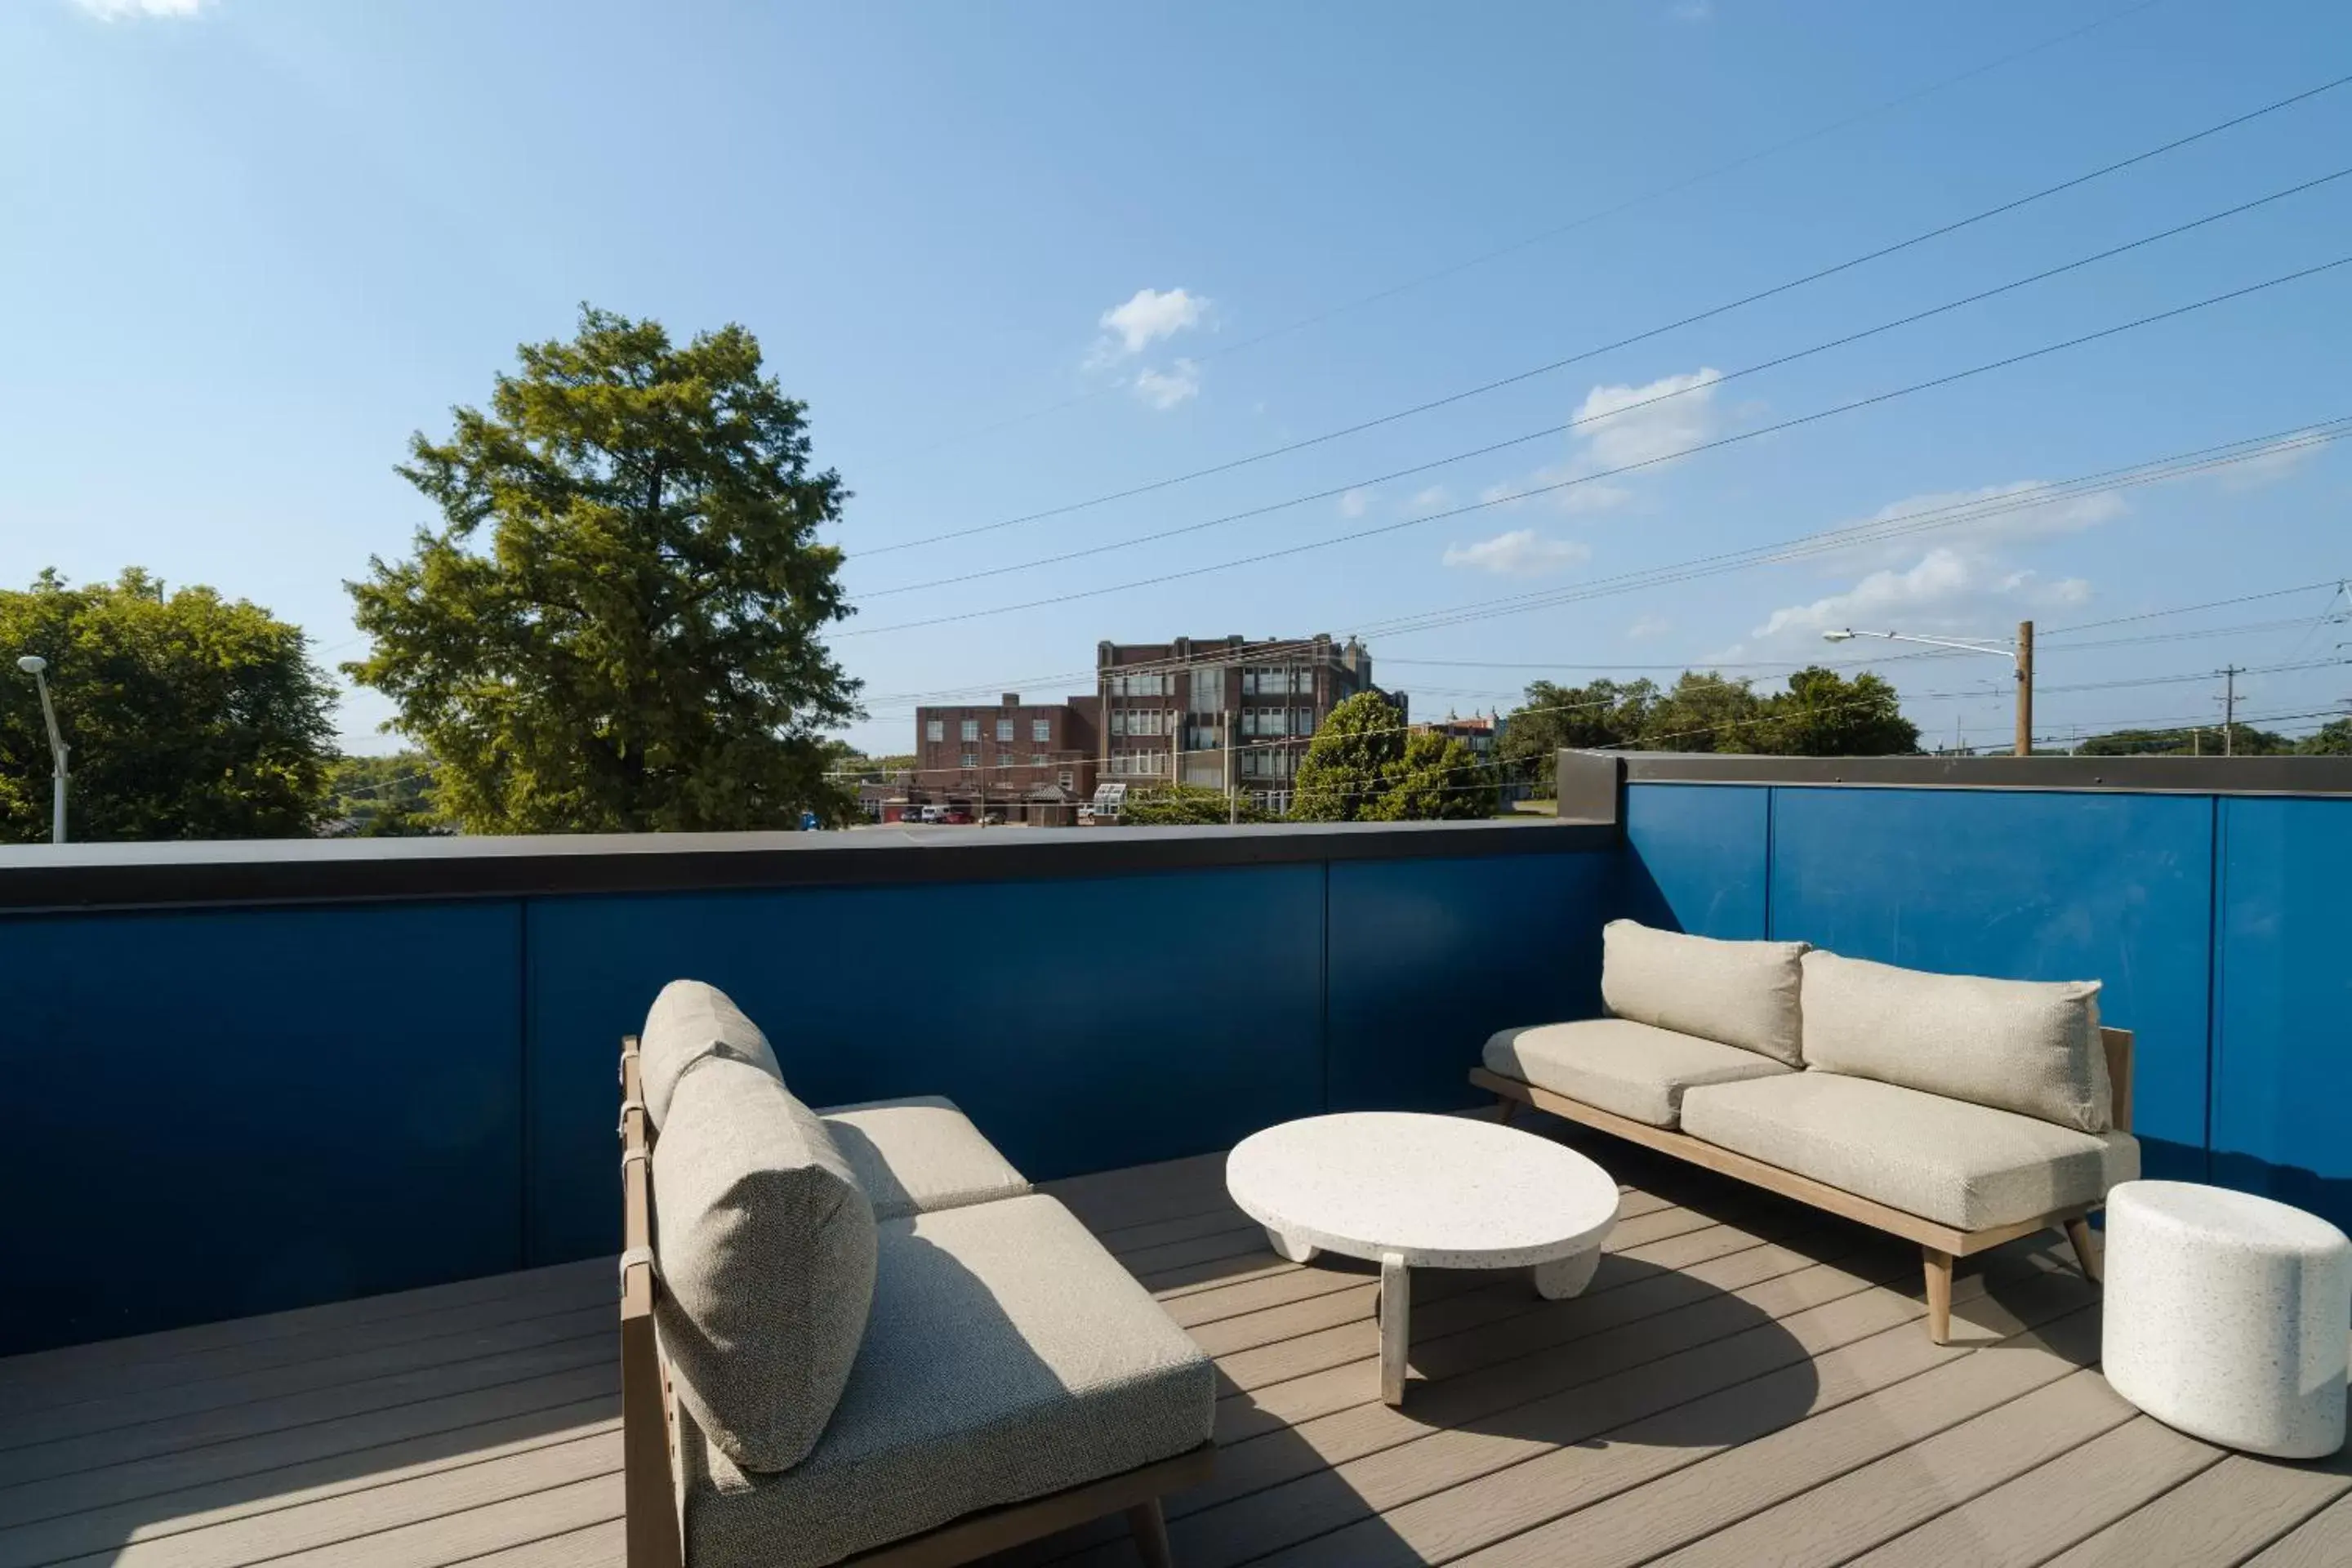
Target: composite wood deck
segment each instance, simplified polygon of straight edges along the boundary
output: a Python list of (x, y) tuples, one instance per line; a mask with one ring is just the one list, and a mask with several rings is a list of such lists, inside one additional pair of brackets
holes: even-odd
[[(1550, 1564), (2237, 1564), (2301, 1568), (2352, 1564), (2352, 1464), (2281, 1464), (2227, 1454), (2140, 1417), (2099, 1378), (2097, 1292), (2070, 1269), (2060, 1239), (2013, 1244), (1971, 1264), (1955, 1291), (1954, 1344), (1928, 1343), (1915, 1249), (1593, 1134), (1567, 1133), (1625, 1181), (1624, 1215), (1591, 1289), (1565, 1303), (1538, 1300), (1524, 1276), (1432, 1273), (1416, 1282), (1412, 1388), (1402, 1411), (1379, 1403), (1372, 1274), (1349, 1263), (1284, 1264), (1223, 1194), (1218, 1156), (1122, 1170), (1051, 1185), (1219, 1363), (1218, 1475), (1169, 1508), (1181, 1565)], [(605, 1259), (0, 1362), (0, 1568), (110, 1563), (196, 1568), (623, 1563), (614, 1266)], [(1099, 1526), (1004, 1555), (999, 1568), (1134, 1563), (1122, 1530)]]

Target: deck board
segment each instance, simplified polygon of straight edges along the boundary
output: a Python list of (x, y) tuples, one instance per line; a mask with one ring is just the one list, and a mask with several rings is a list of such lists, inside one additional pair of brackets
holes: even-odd
[[(1955, 1343), (1927, 1342), (1916, 1254), (1905, 1245), (1592, 1134), (1569, 1134), (1621, 1178), (1622, 1217), (1591, 1287), (1573, 1301), (1544, 1302), (1518, 1277), (1434, 1270), (1416, 1279), (1412, 1391), (1402, 1411), (1378, 1402), (1372, 1275), (1350, 1260), (1286, 1263), (1225, 1195), (1218, 1154), (1047, 1184), (1219, 1363), (1219, 1470), (1210, 1483), (1168, 1500), (1171, 1527), (1184, 1568), (1707, 1564), (2224, 1564), (2287, 1568), (2352, 1562), (2352, 1468), (2344, 1458), (2298, 1466), (2224, 1454), (2134, 1413), (2096, 1375), (2097, 1292), (2074, 1272), (2054, 1233), (1969, 1261), (1955, 1290)], [(0, 1568), (130, 1567), (624, 1568), (612, 1262), (601, 1260), (0, 1361)], [(1107, 1521), (998, 1556), (992, 1568), (1128, 1568), (1135, 1557), (1119, 1524)]]

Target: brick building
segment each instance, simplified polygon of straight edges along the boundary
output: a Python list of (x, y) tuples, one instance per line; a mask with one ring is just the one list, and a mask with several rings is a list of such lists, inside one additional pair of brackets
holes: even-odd
[(1066, 825), (1093, 793), (1097, 762), (1097, 699), (1080, 695), (1053, 705), (1023, 703), (1018, 693), (1005, 693), (995, 706), (919, 706), (916, 720), (915, 770), (908, 776), (905, 799), (909, 805), (935, 805), (1045, 825)]
[[(1182, 783), (1247, 794), (1270, 811), (1286, 811), (1299, 756), (1333, 706), (1374, 687), (1370, 652), (1353, 638), (1337, 645), (1327, 633), (1305, 638), (1252, 640), (1237, 636), (1145, 645), (1097, 645), (1097, 789), (1113, 795)], [(1381, 693), (1402, 711), (1407, 701), (1400, 693)]]

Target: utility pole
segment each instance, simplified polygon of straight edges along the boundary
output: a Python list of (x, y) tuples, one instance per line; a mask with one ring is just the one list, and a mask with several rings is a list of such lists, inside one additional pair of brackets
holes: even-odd
[(2243, 667), (2226, 666), (2221, 673), (2225, 679), (2223, 753), (2225, 757), (2233, 756), (2234, 736), (2235, 676), (2243, 672)]
[(2020, 622), (2015, 647), (2015, 678), (2017, 682), (2015, 754), (2023, 758), (2032, 754), (2033, 709), (2033, 644), (2034, 624), (2031, 619)]

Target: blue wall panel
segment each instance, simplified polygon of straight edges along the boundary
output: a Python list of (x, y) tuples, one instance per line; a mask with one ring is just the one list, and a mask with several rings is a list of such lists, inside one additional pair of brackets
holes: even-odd
[(2212, 1137), (2215, 1179), (2294, 1203), (2352, 1227), (2352, 800), (2237, 798), (2223, 802), (2220, 961)]
[(1329, 872), (1329, 1104), (1331, 1109), (1450, 1109), (1487, 1099), (1465, 1082), (1486, 1037), (1499, 1027), (1597, 1015), (1601, 925), (1612, 895), (1613, 857), (1582, 854), (1332, 864)]
[(0, 1081), (8, 1088), (8, 1200), (0, 1205), (0, 1354), (494, 1273), (521, 1266), (520, 910), (500, 904), (32, 917), (0, 921)]
[(660, 985), (682, 975), (724, 988), (768, 1033), (789, 1084), (815, 1106), (924, 1092), (950, 1095), (1033, 1180), (1147, 1162), (1221, 1147), (1261, 1125), (1318, 1110), (1322, 1096), (1321, 974), (1324, 867), (1307, 864), (1067, 880), (544, 900), (530, 908), (531, 1259), (536, 1264), (613, 1250), (618, 1235), (614, 1071), (619, 1037), (637, 1028)]
[(1627, 845), (1621, 911), (1647, 924), (1726, 940), (1757, 940), (1766, 935), (1769, 879), (1769, 816), (1771, 791), (1758, 785), (1642, 784), (1626, 789), (1624, 809)]
[(2135, 1030), (2135, 1121), (2147, 1175), (2204, 1180), (2212, 802), (2209, 797), (2074, 793), (1781, 788), (1776, 791), (1771, 935), (1807, 942), (1851, 956), (1931, 970), (2032, 980), (2102, 980), (2105, 1021)]

